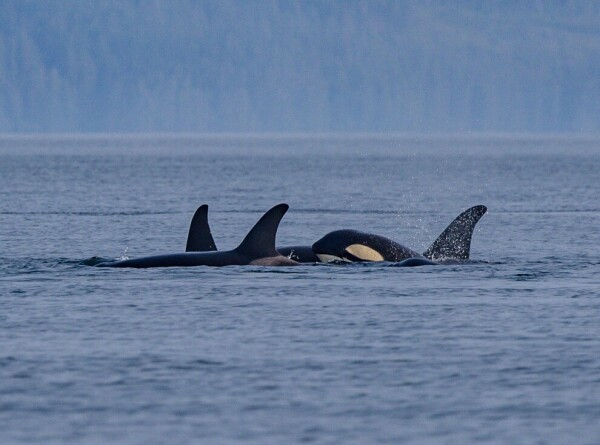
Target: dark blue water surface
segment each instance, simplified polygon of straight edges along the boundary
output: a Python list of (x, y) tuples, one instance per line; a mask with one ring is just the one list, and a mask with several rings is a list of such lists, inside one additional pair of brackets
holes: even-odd
[[(600, 444), (600, 139), (503, 137), (448, 138), (255, 136), (23, 137), (0, 137), (0, 443), (125, 443), (129, 444), (340, 443), (561, 443)], [(198, 205), (208, 202), (212, 232), (220, 249), (234, 248), (264, 211), (281, 201), (291, 205), (278, 233), (279, 244), (311, 244), (330, 230), (351, 227), (387, 236), (423, 252), (452, 219), (468, 206), (485, 203), (489, 209), (474, 232), (471, 264), (401, 268), (389, 263), (284, 267), (171, 268), (139, 270), (93, 268), (82, 263), (92, 257), (131, 257), (184, 250), (189, 222)]]

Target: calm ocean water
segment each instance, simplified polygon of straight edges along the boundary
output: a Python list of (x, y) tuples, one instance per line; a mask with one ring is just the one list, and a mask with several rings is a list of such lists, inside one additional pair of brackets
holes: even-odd
[[(425, 444), (506, 443), (599, 444), (600, 432), (600, 138), (456, 137), (441, 138), (272, 136), (2, 137), (0, 141), (0, 443), (108, 443), (149, 444), (414, 443)], [(279, 244), (310, 244), (333, 229), (353, 228), (385, 235), (422, 252), (464, 208), (484, 203), (489, 209), (474, 232), (471, 264), (406, 268), (388, 264), (308, 265), (292, 268), (235, 267), (134, 270), (93, 268), (82, 263), (93, 256), (111, 258), (183, 251), (190, 220), (197, 206), (207, 202), (213, 234), (220, 249), (234, 248), (264, 211), (281, 201), (291, 205), (278, 234)]]

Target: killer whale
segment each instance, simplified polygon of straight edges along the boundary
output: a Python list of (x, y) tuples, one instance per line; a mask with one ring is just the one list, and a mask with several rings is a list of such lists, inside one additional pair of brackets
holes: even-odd
[[(99, 267), (139, 268), (162, 267), (218, 266), (239, 265), (253, 265), (276, 266), (282, 265), (291, 266), (299, 263), (281, 255), (275, 248), (276, 234), (280, 221), (289, 208), (288, 204), (279, 204), (265, 213), (246, 236), (242, 242), (235, 250), (217, 252), (209, 231), (210, 240), (206, 235), (192, 235), (191, 247), (200, 246), (211, 247), (211, 239), (214, 250), (199, 252), (190, 252), (158, 255), (96, 264)], [(196, 212), (199, 221), (206, 219), (207, 205), (205, 209), (201, 208)]]
[(404, 262), (408, 266), (422, 265), (451, 260), (468, 260), (470, 255), (470, 248), (474, 227), (487, 210), (487, 206), (479, 205), (470, 208), (461, 213), (440, 235), (428, 249), (422, 254), (415, 251), (386, 237), (354, 230), (344, 229), (331, 232), (313, 244), (312, 249), (322, 262), (341, 261), (349, 262), (370, 261)]
[[(191, 221), (186, 244), (186, 252), (200, 252), (217, 251), (217, 247), (212, 235), (208, 221), (208, 205), (202, 204), (196, 211)], [(283, 256), (300, 263), (315, 263), (320, 261), (313, 251), (311, 246), (286, 246), (284, 247), (277, 247), (276, 250)]]
[(189, 230), (186, 246), (186, 252), (198, 252), (217, 251), (216, 244), (212, 236), (209, 224), (208, 223), (208, 205), (204, 204), (197, 209), (192, 219)]

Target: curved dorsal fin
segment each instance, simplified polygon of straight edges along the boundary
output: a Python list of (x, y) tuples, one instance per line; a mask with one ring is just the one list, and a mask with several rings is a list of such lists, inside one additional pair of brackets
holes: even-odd
[(469, 259), (472, 235), (476, 224), (487, 211), (487, 207), (483, 205), (479, 205), (470, 208), (462, 213), (450, 224), (422, 255), (432, 260), (449, 259), (457, 259), (464, 260)]
[(282, 218), (289, 208), (288, 204), (279, 204), (266, 212), (250, 231), (239, 246), (235, 250), (246, 255), (258, 258), (263, 257), (272, 257), (280, 255), (275, 248), (276, 233), (280, 222)]
[(194, 252), (215, 251), (217, 250), (216, 245), (212, 236), (208, 222), (208, 205), (204, 204), (197, 209), (193, 217), (189, 230), (186, 247), (186, 252)]

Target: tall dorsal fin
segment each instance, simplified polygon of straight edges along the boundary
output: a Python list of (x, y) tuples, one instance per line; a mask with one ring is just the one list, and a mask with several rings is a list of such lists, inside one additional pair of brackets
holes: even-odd
[(217, 250), (216, 245), (212, 236), (208, 222), (208, 205), (204, 204), (197, 209), (190, 224), (186, 247), (186, 252), (194, 252), (215, 251)]
[(265, 213), (250, 231), (240, 245), (234, 250), (256, 258), (280, 256), (275, 247), (276, 234), (280, 221), (289, 208), (288, 204), (279, 204)]
[(483, 205), (479, 205), (470, 208), (459, 215), (441, 234), (427, 250), (422, 255), (432, 260), (451, 259), (457, 259), (464, 260), (469, 259), (472, 235), (476, 224), (487, 211), (487, 207)]

